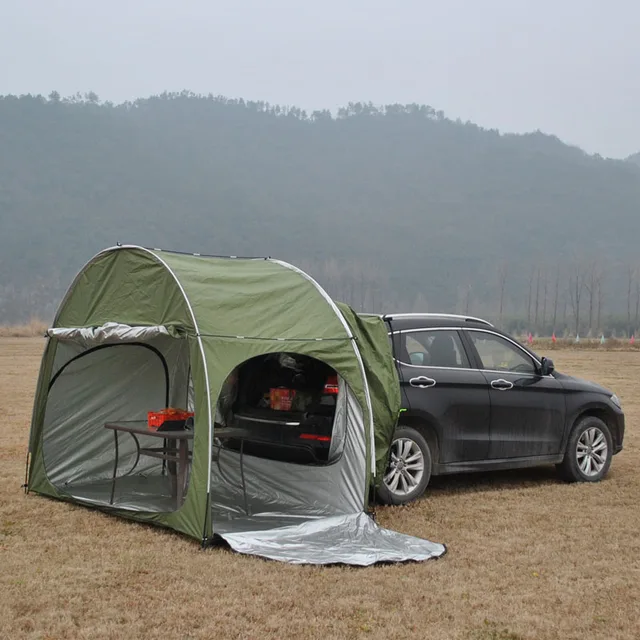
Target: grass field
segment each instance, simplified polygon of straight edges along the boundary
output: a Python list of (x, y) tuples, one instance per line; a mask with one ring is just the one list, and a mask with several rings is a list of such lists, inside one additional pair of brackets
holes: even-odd
[(640, 352), (560, 351), (553, 356), (559, 370), (593, 379), (614, 389), (622, 399), (628, 420), (624, 451), (615, 458), (608, 478), (598, 485), (568, 485), (557, 480), (553, 468), (434, 479), (425, 498), (407, 507), (379, 509), (380, 522), (398, 530), (448, 544), (449, 552), (443, 559), (426, 563), (358, 569), (338, 567), (315, 568), (285, 565), (235, 554), (225, 549), (200, 550), (198, 543), (168, 532), (33, 495), (25, 496), (21, 489), (31, 409), (43, 340), (3, 338), (0, 347), (0, 638), (226, 638), (410, 638), (492, 640), (572, 638), (640, 639)]

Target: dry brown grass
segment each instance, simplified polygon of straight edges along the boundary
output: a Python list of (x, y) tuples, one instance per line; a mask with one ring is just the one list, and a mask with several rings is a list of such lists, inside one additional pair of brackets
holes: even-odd
[[(542, 354), (547, 351), (567, 350), (574, 351), (596, 350), (599, 351), (640, 351), (640, 340), (631, 343), (629, 339), (625, 338), (607, 338), (604, 344), (601, 344), (600, 339), (581, 339), (577, 344), (573, 338), (560, 338), (554, 343), (551, 338), (535, 338), (531, 348), (535, 351)], [(520, 338), (521, 343), (528, 347), (527, 337), (525, 336)]]
[(449, 544), (449, 552), (443, 559), (424, 563), (359, 569), (290, 566), (237, 555), (223, 548), (201, 552), (197, 543), (169, 532), (110, 517), (91, 510), (23, 493), (20, 489), (33, 394), (43, 341), (0, 339), (0, 595), (0, 638), (322, 638), (408, 638), (498, 640), (568, 638), (636, 639), (640, 637), (640, 449), (640, 395), (640, 353), (560, 351), (555, 358), (560, 369), (600, 381), (618, 391), (627, 412), (626, 450), (616, 457), (607, 480), (595, 485), (569, 485), (558, 481), (552, 468), (435, 479), (426, 497), (410, 507), (379, 509), (381, 523), (399, 530)]
[(0, 325), (0, 337), (3, 338), (13, 337), (22, 338), (31, 338), (44, 336), (49, 326), (48, 324), (41, 320), (33, 317), (28, 323), (17, 325)]

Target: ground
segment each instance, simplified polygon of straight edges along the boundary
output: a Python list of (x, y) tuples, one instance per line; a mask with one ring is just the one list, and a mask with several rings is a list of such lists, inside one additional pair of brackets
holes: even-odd
[(566, 484), (558, 480), (552, 467), (524, 471), (436, 478), (423, 499), (407, 507), (379, 509), (379, 521), (395, 529), (448, 544), (446, 557), (425, 563), (363, 568), (291, 566), (238, 555), (226, 549), (200, 550), (198, 543), (169, 532), (34, 495), (25, 495), (21, 489), (32, 403), (43, 340), (3, 338), (0, 347), (0, 638), (323, 638), (411, 638), (489, 640), (571, 638), (636, 639), (640, 636), (640, 394), (640, 352), (569, 351), (553, 353), (559, 370), (593, 379), (617, 391), (627, 414), (625, 450), (614, 459), (609, 476), (599, 484)]

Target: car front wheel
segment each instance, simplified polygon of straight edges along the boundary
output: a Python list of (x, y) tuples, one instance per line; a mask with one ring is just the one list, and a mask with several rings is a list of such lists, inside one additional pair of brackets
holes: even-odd
[(423, 494), (430, 480), (432, 465), (431, 453), (427, 442), (422, 434), (412, 427), (401, 426), (395, 432), (390, 451), (389, 464), (377, 493), (384, 504), (399, 505), (407, 503), (417, 498)]
[(604, 422), (598, 418), (592, 416), (588, 416), (579, 421), (571, 432), (563, 461), (558, 467), (565, 479), (571, 482), (596, 482), (602, 479), (610, 468), (613, 452), (613, 444), (610, 430)]

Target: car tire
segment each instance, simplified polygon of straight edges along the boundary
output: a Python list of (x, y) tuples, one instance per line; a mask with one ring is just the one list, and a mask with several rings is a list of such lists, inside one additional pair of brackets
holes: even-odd
[(609, 469), (613, 453), (613, 442), (609, 428), (602, 420), (593, 416), (587, 416), (577, 422), (570, 434), (563, 462), (556, 466), (564, 479), (570, 482), (598, 482), (605, 476)]
[(391, 446), (389, 464), (378, 488), (378, 496), (383, 504), (394, 505), (405, 504), (421, 496), (424, 492), (430, 480), (432, 468), (432, 458), (429, 446), (423, 435), (416, 428), (401, 426), (396, 429)]

